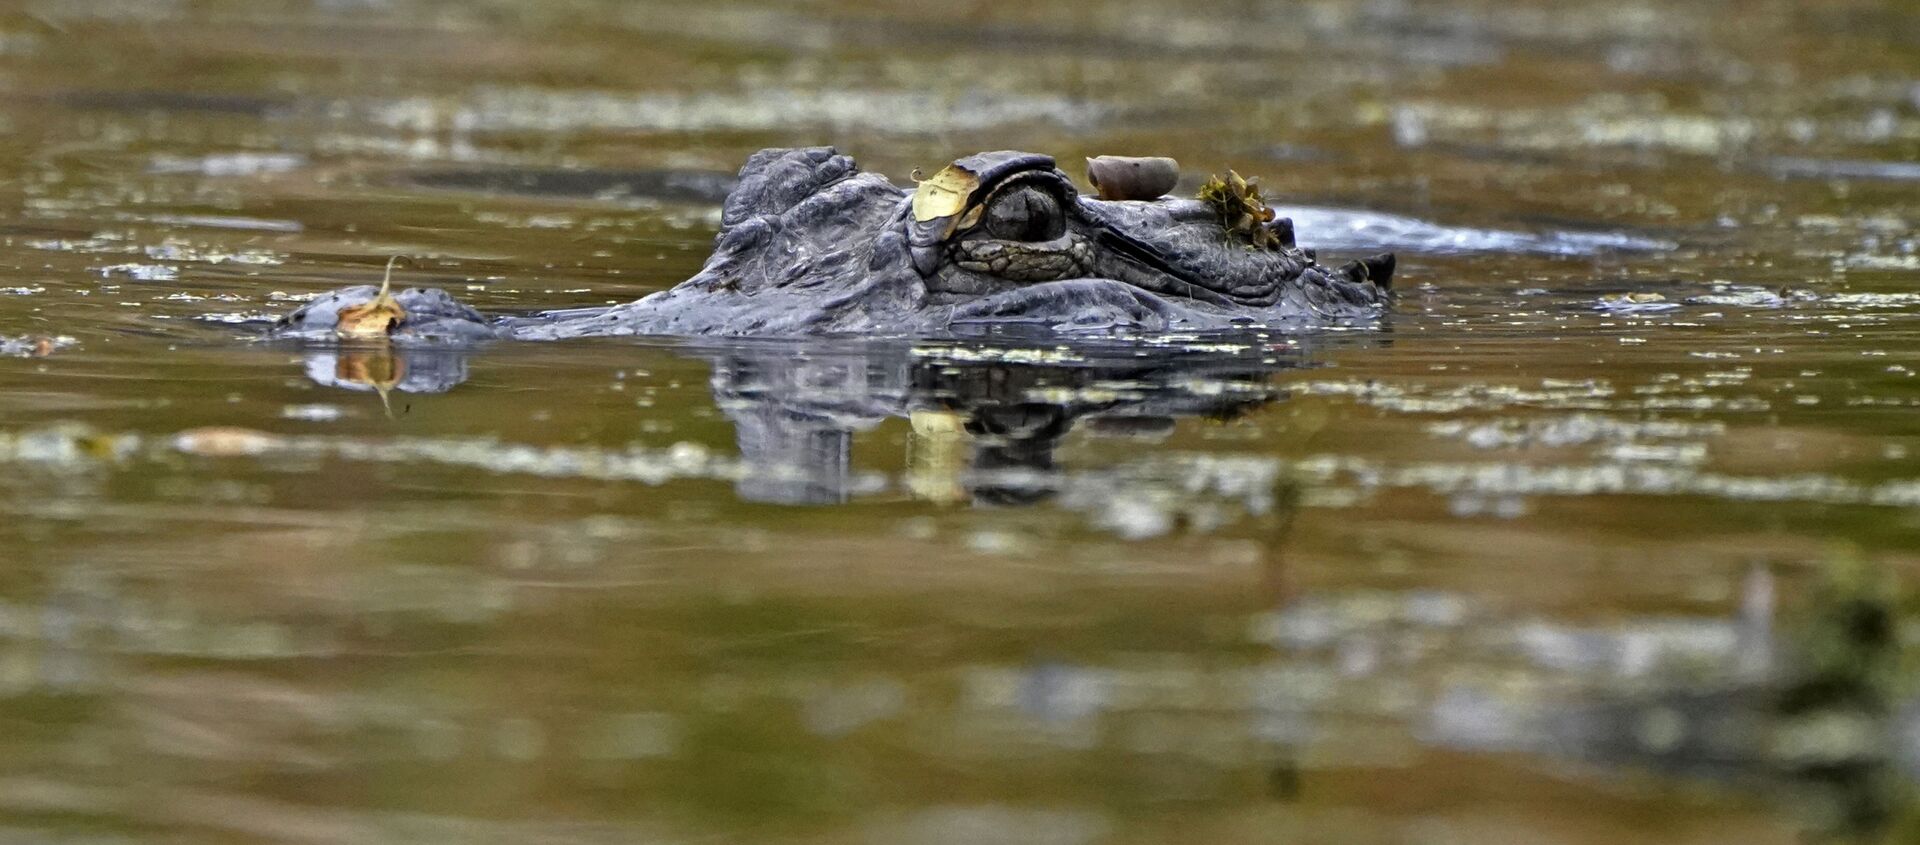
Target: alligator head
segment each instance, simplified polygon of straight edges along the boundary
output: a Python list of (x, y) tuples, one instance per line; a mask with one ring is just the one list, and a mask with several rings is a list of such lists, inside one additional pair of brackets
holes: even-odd
[[(489, 320), (438, 290), (412, 288), (394, 296), (403, 314), (389, 330), (396, 340), (492, 336), (532, 339), (616, 335), (919, 335), (961, 332), (984, 325), (1030, 324), (1056, 331), (1199, 330), (1246, 326), (1299, 326), (1375, 318), (1383, 309), (1394, 260), (1386, 254), (1331, 269), (1318, 264), (1312, 251), (1294, 247), (1288, 221), (1229, 221), (1218, 203), (1176, 199), (1112, 201), (1083, 196), (1049, 156), (1008, 151), (983, 153), (958, 160), (913, 193), (828, 148), (762, 150), (748, 160), (727, 200), (714, 252), (700, 272), (678, 286), (622, 306)], [(327, 294), (279, 321), (282, 334), (331, 337), (340, 327), (340, 315), (375, 300), (376, 289), (364, 285)]]

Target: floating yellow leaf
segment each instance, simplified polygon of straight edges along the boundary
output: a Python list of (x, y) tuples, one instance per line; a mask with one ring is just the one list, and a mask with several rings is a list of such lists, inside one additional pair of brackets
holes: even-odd
[(336, 336), (343, 338), (384, 338), (407, 317), (406, 310), (390, 295), (390, 288), (392, 269), (401, 256), (394, 256), (389, 260), (380, 290), (374, 299), (366, 303), (341, 309), (335, 329)]

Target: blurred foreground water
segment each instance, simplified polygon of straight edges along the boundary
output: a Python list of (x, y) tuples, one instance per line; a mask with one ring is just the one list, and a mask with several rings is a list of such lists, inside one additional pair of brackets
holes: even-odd
[[(27, 0), (0, 12), (0, 761), (0, 842), (1221, 842), (1548, 843), (1913, 841), (1920, 732), (1910, 678), (1920, 524), (1915, 318), (1920, 316), (1920, 15), (1910, 3), (1515, 3), (737, 3)], [(1398, 249), (1399, 305), (1376, 330), (1111, 344), (588, 341), (457, 350), (307, 349), (259, 341), (260, 322), (325, 289), (374, 280), (391, 254), (415, 257), (402, 282), (443, 286), (493, 312), (622, 302), (687, 277), (703, 260), (732, 171), (755, 148), (830, 142), (898, 182), (979, 148), (1178, 156), (1190, 190), (1209, 172), (1255, 173), (1323, 256)]]

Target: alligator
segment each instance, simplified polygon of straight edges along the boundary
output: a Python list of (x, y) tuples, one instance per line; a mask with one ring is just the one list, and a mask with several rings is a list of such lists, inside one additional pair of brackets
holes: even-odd
[(990, 327), (1028, 326), (1063, 333), (1203, 331), (1243, 327), (1296, 328), (1376, 320), (1386, 307), (1395, 260), (1385, 253), (1329, 268), (1294, 243), (1290, 220), (1273, 218), (1254, 194), (1249, 205), (1177, 198), (1112, 199), (1084, 196), (1050, 156), (1014, 151), (984, 152), (957, 160), (909, 192), (829, 147), (764, 150), (749, 157), (726, 201), (714, 251), (698, 274), (674, 287), (623, 305), (488, 317), (435, 288), (411, 288), (389, 295), (385, 286), (354, 286), (324, 294), (277, 321), (274, 333), (292, 338), (385, 337), (397, 342), (439, 342), (484, 338), (537, 340), (618, 335), (814, 336), (840, 335), (904, 337), (964, 335)]

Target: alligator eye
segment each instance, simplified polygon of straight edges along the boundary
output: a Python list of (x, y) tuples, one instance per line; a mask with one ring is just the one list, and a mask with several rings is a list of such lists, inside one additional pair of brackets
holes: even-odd
[(1031, 242), (1050, 241), (1065, 235), (1065, 222), (1059, 199), (1054, 193), (1033, 185), (1018, 185), (1002, 191), (991, 200), (985, 212), (983, 224), (988, 236), (1001, 240)]

